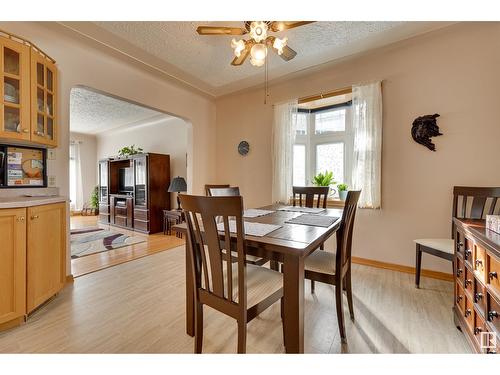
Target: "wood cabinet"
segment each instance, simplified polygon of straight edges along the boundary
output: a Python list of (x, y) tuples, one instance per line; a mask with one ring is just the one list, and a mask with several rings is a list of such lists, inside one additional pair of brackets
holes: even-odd
[(38, 48), (28, 41), (16, 36), (0, 31), (0, 76), (1, 80), (0, 97), (0, 139), (21, 142), (35, 143), (49, 147), (57, 147), (58, 137), (57, 114), (57, 70), (54, 60), (49, 57)]
[(65, 283), (66, 271), (66, 205), (63, 203), (31, 207), (27, 210), (27, 312), (30, 312), (62, 289)]
[(25, 208), (5, 209), (0, 209), (0, 329), (9, 328), (9, 323), (19, 320), (18, 324), (28, 314), (60, 291), (65, 284), (66, 276), (66, 203), (50, 204)]
[(26, 308), (25, 302), (26, 300), (26, 222), (25, 218), (26, 214), (25, 209), (4, 209), (0, 211), (0, 236), (1, 240), (0, 253), (0, 324), (19, 318), (24, 316)]
[(468, 220), (454, 218), (455, 232), (455, 293), (454, 314), (455, 322), (465, 335), (474, 351), (478, 353), (497, 353), (500, 340), (500, 285), (498, 281), (498, 275), (500, 271), (500, 235), (486, 229), (484, 220)]

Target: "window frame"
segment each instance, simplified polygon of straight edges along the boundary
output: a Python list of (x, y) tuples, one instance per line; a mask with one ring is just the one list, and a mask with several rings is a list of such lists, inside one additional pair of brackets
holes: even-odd
[[(306, 186), (311, 186), (313, 178), (316, 174), (317, 162), (317, 154), (316, 147), (323, 144), (344, 143), (344, 158), (343, 162), (344, 176), (344, 181), (338, 181), (334, 175), (335, 183), (345, 183), (351, 186), (352, 176), (353, 154), (354, 149), (353, 144), (352, 115), (352, 107), (348, 102), (343, 105), (336, 106), (332, 108), (307, 112), (299, 111), (296, 115), (305, 115), (307, 120), (307, 130), (306, 134), (296, 134), (295, 140), (294, 144), (301, 145), (305, 145), (306, 149), (306, 165), (305, 170), (306, 182)], [(315, 121), (317, 113), (340, 110), (345, 108), (345, 131), (337, 131), (325, 132), (318, 134), (315, 133)]]

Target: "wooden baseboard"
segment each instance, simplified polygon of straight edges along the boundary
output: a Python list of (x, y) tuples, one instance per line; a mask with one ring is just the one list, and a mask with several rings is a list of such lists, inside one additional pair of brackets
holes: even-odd
[(74, 282), (74, 278), (72, 274), (68, 275), (66, 277), (66, 283), (70, 283)]
[[(379, 268), (412, 274), (415, 274), (415, 267), (406, 266), (390, 263), (373, 260), (364, 258), (356, 257), (352, 257), (352, 263), (364, 265)], [(442, 280), (451, 281), (454, 279), (452, 274), (443, 272), (421, 269), (421, 276)]]

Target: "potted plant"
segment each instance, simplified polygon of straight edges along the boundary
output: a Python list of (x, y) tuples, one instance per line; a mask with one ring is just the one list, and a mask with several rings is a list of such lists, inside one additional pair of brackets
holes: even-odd
[(99, 186), (95, 186), (91, 194), (89, 203), (91, 208), (95, 210), (95, 214), (98, 215), (99, 213)]
[(338, 183), (337, 187), (339, 194), (339, 198), (343, 201), (345, 201), (347, 197), (348, 189), (348, 185), (343, 183), (339, 184)]
[(333, 178), (333, 172), (331, 171), (325, 171), (325, 173), (319, 173), (315, 176), (314, 177), (312, 183), (316, 186), (328, 186), (330, 187), (330, 191), (329, 195), (332, 196), (335, 194), (335, 188), (334, 190), (332, 186), (336, 183), (335, 182)]
[(143, 152), (143, 149), (139, 147), (135, 149), (135, 145), (131, 145), (133, 146), (126, 146), (120, 149), (118, 152), (119, 157), (127, 157), (129, 156), (138, 154)]

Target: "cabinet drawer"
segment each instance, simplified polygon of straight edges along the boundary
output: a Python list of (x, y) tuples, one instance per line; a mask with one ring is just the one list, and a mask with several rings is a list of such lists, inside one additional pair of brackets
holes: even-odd
[(134, 230), (136, 230), (144, 232), (149, 232), (149, 221), (146, 221), (134, 220)]
[(469, 292), (470, 296), (473, 296), (474, 288), (474, 275), (472, 270), (467, 266), (465, 268), (464, 285), (464, 289)]
[(486, 267), (486, 254), (485, 250), (481, 247), (477, 245), (474, 245), (474, 261), (473, 268), (477, 277), (484, 283), (486, 280), (485, 281)]
[(127, 226), (127, 218), (122, 216), (115, 216), (115, 224), (121, 226)]
[(135, 209), (134, 212), (134, 218), (140, 220), (144, 221), (148, 221), (149, 219), (149, 211), (147, 210), (141, 210)]
[(465, 306), (464, 317), (468, 326), (470, 330), (473, 330), (474, 326), (474, 318), (475, 314), (473, 306), (473, 302), (466, 294), (465, 296)]
[(464, 265), (461, 257), (457, 255), (456, 260), (455, 275), (457, 280), (463, 285), (465, 272), (464, 267)]
[(464, 243), (464, 259), (465, 263), (471, 266), (472, 266), (473, 260), (473, 254), (474, 242), (470, 239), (466, 237), (465, 236)]
[(500, 261), (492, 255), (488, 254), (487, 256), (488, 260), (488, 275), (487, 282), (497, 295), (498, 296), (500, 296), (500, 283), (499, 279), (500, 275)]
[(461, 314), (463, 315), (465, 311), (465, 297), (463, 289), (461, 285), (462, 284), (457, 283), (455, 284), (456, 294), (456, 305), (459, 309)]
[(497, 333), (500, 333), (500, 304), (494, 297), (489, 294), (488, 295), (488, 310), (487, 319), (494, 328), (496, 329)]
[(116, 206), (115, 207), (115, 215), (118, 215), (127, 216), (127, 209), (126, 207)]
[(464, 252), (464, 243), (465, 239), (463, 233), (462, 233), (458, 231), (455, 234), (455, 249), (456, 253), (461, 255), (463, 258)]
[(486, 288), (476, 279), (475, 278), (474, 287), (474, 301), (476, 304), (476, 306), (482, 314), (484, 317), (486, 314)]
[(485, 321), (484, 320), (480, 315), (476, 313), (474, 319), (474, 325), (473, 334), (475, 338), (479, 345), (481, 345), (481, 333), (486, 331)]
[(104, 214), (108, 214), (109, 212), (109, 205), (99, 205), (99, 212)]

